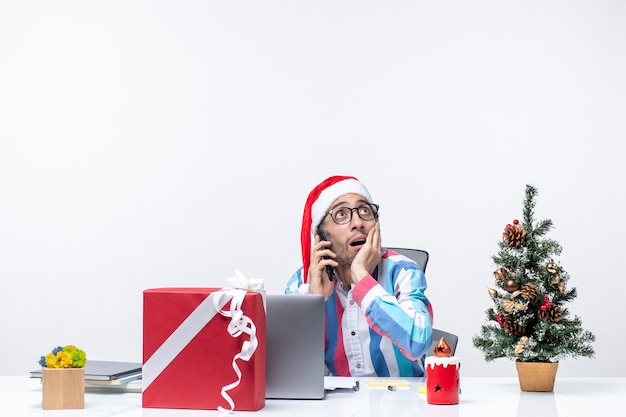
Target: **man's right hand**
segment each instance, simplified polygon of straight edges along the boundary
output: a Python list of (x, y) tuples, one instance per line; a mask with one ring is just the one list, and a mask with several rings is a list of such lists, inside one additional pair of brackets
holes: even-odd
[(333, 292), (335, 283), (328, 274), (327, 270), (327, 266), (335, 267), (339, 264), (333, 259), (337, 256), (330, 249), (331, 242), (321, 240), (319, 235), (316, 235), (313, 247), (311, 251), (311, 257), (308, 275), (309, 289), (309, 293), (314, 294), (319, 294), (323, 295), (326, 301)]

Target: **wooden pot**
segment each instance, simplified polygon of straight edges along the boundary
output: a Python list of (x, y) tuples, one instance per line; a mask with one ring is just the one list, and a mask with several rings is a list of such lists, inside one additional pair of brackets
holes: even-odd
[(42, 367), (42, 407), (44, 410), (61, 409), (84, 409), (85, 387), (85, 375), (84, 368), (54, 368)]
[(519, 383), (521, 391), (548, 392), (552, 392), (558, 367), (558, 362), (524, 362), (516, 361), (516, 367), (518, 374)]

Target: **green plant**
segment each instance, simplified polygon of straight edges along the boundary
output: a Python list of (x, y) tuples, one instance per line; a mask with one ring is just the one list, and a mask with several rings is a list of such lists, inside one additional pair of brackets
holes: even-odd
[(577, 297), (576, 287), (568, 287), (569, 275), (554, 259), (563, 250), (557, 241), (544, 236), (554, 226), (550, 219), (535, 222), (533, 218), (537, 189), (527, 184), (523, 210), (523, 223), (516, 220), (506, 226), (499, 242), (499, 252), (491, 258), (498, 267), (494, 272), (496, 288), (487, 289), (494, 306), (486, 310), (486, 320), (479, 333), (472, 338), (473, 345), (483, 352), (486, 362), (502, 357), (525, 362), (555, 362), (568, 357), (594, 357), (594, 351), (590, 343), (596, 340), (592, 333), (583, 329), (581, 319), (576, 316), (572, 317), (565, 305)]
[(42, 367), (55, 368), (81, 368), (85, 366), (86, 360), (86, 353), (82, 350), (72, 345), (68, 345), (63, 347), (59, 346), (55, 347), (51, 352), (40, 358), (39, 363)]

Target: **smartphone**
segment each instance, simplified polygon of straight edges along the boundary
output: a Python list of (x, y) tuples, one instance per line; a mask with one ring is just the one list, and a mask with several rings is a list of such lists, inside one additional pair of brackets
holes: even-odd
[[(325, 267), (330, 281), (333, 281), (334, 277), (333, 271), (333, 267), (330, 265), (328, 265)], [(325, 255), (324, 259), (331, 259), (330, 257), (326, 256)]]
[[(334, 277), (333, 271), (333, 267), (331, 265), (327, 265), (326, 267), (326, 271), (328, 275), (330, 281), (333, 281)], [(325, 233), (325, 231), (320, 229), (318, 232), (320, 239), (326, 241), (330, 241), (330, 240), (329, 236)], [(324, 259), (331, 259), (330, 257), (326, 256), (325, 255)]]

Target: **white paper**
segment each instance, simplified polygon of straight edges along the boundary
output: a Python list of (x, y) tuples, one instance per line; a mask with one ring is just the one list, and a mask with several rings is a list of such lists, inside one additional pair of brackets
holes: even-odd
[(340, 388), (349, 389), (354, 389), (357, 385), (357, 379), (353, 377), (324, 376), (324, 388), (327, 390), (332, 390)]

